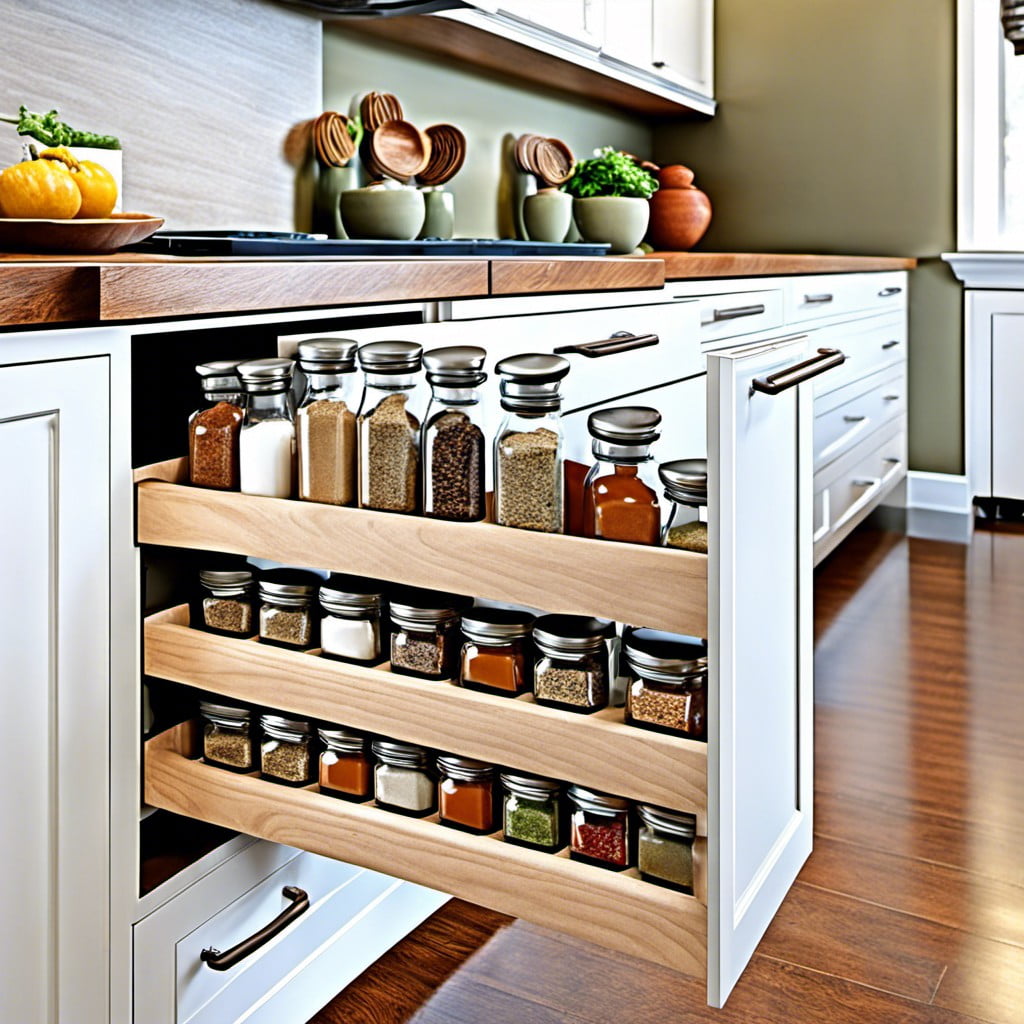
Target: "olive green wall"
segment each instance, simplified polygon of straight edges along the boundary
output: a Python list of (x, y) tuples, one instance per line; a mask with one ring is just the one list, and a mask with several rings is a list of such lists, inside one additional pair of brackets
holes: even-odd
[(926, 261), (911, 275), (910, 464), (914, 470), (962, 473), (961, 291), (948, 268), (934, 257), (955, 247), (955, 0), (716, 0), (716, 94), (720, 107), (713, 121), (665, 124), (654, 131), (654, 160), (686, 163), (696, 171), (698, 183), (712, 198), (715, 219), (700, 249), (913, 255)]

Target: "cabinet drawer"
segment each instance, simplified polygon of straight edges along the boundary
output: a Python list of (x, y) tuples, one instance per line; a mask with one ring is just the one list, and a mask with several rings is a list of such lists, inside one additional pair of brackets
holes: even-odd
[(861, 312), (869, 313), (906, 309), (906, 279), (903, 271), (889, 273), (842, 275), (795, 276), (787, 285), (785, 319), (790, 324), (817, 319)]
[(895, 372), (882, 371), (825, 395), (816, 402), (813, 441), (813, 465), (816, 472), (849, 450), (884, 424), (905, 413), (907, 408), (905, 368), (900, 365)]
[(784, 316), (784, 297), (781, 289), (720, 294), (696, 297), (700, 321), (700, 337), (702, 344), (717, 343), (728, 339), (762, 331), (776, 329), (782, 325)]
[(907, 330), (905, 317), (897, 315), (871, 318), (844, 324), (828, 326), (814, 333), (813, 344), (815, 348), (827, 347), (840, 349), (846, 356), (846, 361), (835, 369), (817, 378), (814, 383), (814, 393), (816, 402), (824, 395), (890, 367), (905, 364), (907, 356)]

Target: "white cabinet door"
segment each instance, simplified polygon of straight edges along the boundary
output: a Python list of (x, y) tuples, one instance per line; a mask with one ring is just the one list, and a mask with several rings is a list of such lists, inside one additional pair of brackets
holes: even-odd
[(714, 95), (713, 67), (714, 61), (714, 13), (713, 0), (653, 0), (651, 63), (659, 76), (706, 96)]
[(992, 316), (991, 393), (991, 495), (1002, 498), (1024, 499), (1024, 459), (1020, 456), (1024, 446), (1024, 344), (1024, 316), (1008, 313)]
[(108, 1020), (108, 850), (109, 500), (109, 360), (99, 357), (0, 367), (0, 478), (5, 482), (0, 507), (0, 675), (5, 713), (0, 721), (0, 740), (7, 762), (0, 783), (0, 879), (0, 986), (3, 1020), (36, 1024), (106, 1024)]
[(605, 19), (605, 38), (602, 47), (602, 54), (632, 66), (648, 70), (652, 69), (653, 0), (606, 0)]
[(572, 42), (596, 50), (602, 42), (604, 0), (498, 0), (497, 7), (500, 13), (538, 27)]
[(709, 838), (708, 933), (708, 999), (721, 1007), (810, 851), (812, 818), (811, 503), (812, 388), (806, 383), (772, 396), (750, 390), (752, 380), (802, 362), (807, 345), (805, 337), (708, 354), (709, 558), (708, 574), (709, 636), (708, 834)]

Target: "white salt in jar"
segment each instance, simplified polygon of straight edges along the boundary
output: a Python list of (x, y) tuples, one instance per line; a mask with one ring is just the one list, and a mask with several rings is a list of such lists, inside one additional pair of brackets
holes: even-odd
[(366, 665), (375, 664), (385, 660), (386, 638), (382, 639), (386, 621), (382, 613), (385, 597), (383, 585), (378, 581), (359, 577), (335, 575), (320, 587), (319, 596), (324, 615), (321, 621), (321, 646), (324, 657)]
[(239, 440), (240, 489), (243, 493), (283, 498), (291, 497), (294, 491), (296, 450), (293, 402), (290, 389), (294, 363), (287, 359), (259, 359), (240, 364), (237, 371), (247, 398), (245, 413)]

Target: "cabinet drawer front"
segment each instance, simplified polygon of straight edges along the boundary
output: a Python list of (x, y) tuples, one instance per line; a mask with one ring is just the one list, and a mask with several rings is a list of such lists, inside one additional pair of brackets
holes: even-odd
[(817, 319), (861, 312), (868, 313), (906, 310), (906, 278), (903, 271), (888, 273), (804, 276), (796, 277), (788, 283), (786, 295), (786, 321), (791, 324)]
[(815, 380), (814, 393), (816, 403), (824, 394), (830, 394), (854, 381), (858, 381), (887, 368), (906, 363), (907, 354), (907, 330), (905, 317), (871, 317), (862, 321), (825, 327), (813, 335), (814, 348), (827, 347), (840, 349), (848, 357), (842, 365)]
[[(853, 383), (820, 399), (816, 406), (814, 429), (814, 470), (817, 471), (849, 450), (884, 424), (906, 412), (906, 380), (904, 368), (900, 366), (895, 373), (883, 372)], [(828, 406), (820, 412), (819, 405)]]
[(700, 336), (702, 344), (717, 343), (729, 339), (763, 331), (776, 329), (782, 325), (784, 316), (784, 297), (781, 289), (739, 292), (697, 297), (700, 321)]

